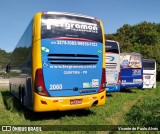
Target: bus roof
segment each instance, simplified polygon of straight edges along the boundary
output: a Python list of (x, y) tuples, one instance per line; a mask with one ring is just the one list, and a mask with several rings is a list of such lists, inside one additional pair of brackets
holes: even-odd
[(133, 52), (128, 53), (130, 52), (123, 52), (125, 53), (120, 53), (120, 55), (140, 55), (143, 56), (139, 53)]
[(120, 44), (116, 41), (112, 40), (106, 40), (106, 42), (114, 42)]
[(155, 63), (155, 60), (153, 59), (143, 59), (143, 61), (154, 61)]
[(91, 19), (96, 19), (93, 17), (80, 14), (71, 13), (65, 12), (42, 12), (42, 14), (54, 14), (65, 15), (69, 15), (74, 16), (83, 17)]

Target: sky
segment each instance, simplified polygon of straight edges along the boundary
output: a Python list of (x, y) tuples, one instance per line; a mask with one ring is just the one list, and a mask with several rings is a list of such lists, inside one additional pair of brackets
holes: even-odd
[(118, 29), (124, 25), (124, 24), (135, 25), (141, 22), (145, 21), (149, 22), (160, 23), (160, 0), (1, 0), (0, 3), (0, 48), (8, 52), (12, 52), (16, 46), (18, 42), (35, 13), (43, 11), (50, 11), (67, 12), (86, 15), (95, 17), (101, 20), (104, 26), (105, 34), (109, 34), (116, 33)]

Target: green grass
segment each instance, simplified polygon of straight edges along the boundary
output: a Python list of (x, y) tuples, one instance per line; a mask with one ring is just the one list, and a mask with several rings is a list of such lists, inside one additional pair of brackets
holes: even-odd
[(151, 94), (148, 94), (145, 98), (140, 100), (140, 102), (133, 106), (130, 110), (125, 116), (125, 121), (126, 119), (127, 124), (132, 124), (134, 125), (139, 124), (145, 126), (149, 126), (153, 125), (158, 127), (159, 124), (160, 126), (160, 92), (157, 88), (157, 90), (153, 90)]
[[(146, 126), (151, 125), (158, 126), (160, 123), (160, 83), (158, 83), (156, 89), (151, 89), (141, 90), (137, 89), (127, 90), (124, 92), (111, 93), (107, 95), (106, 105), (99, 107), (94, 107), (89, 109), (83, 110), (70, 111), (60, 112), (53, 112), (35, 113), (31, 111), (21, 107), (17, 99), (16, 99), (9, 93), (9, 89), (6, 88), (0, 89), (0, 125), (139, 125)], [(107, 133), (102, 131), (98, 132), (93, 131), (88, 133)], [(54, 133), (61, 133), (59, 130)], [(112, 132), (115, 133), (121, 133), (119, 132)], [(83, 133), (81, 132), (75, 132), (78, 133)], [(69, 131), (65, 133), (70, 133)], [(135, 132), (138, 133), (140, 132)]]

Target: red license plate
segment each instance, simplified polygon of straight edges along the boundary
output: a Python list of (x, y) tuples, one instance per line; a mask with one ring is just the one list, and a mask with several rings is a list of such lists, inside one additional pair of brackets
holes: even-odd
[(73, 100), (70, 100), (70, 105), (81, 104), (82, 103), (82, 99), (77, 99)]

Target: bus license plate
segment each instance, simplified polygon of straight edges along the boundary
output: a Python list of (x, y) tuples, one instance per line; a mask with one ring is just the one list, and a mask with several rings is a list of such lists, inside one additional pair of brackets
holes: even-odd
[(73, 100), (70, 100), (70, 105), (81, 104), (82, 103), (82, 99), (77, 99)]
[(145, 76), (146, 79), (150, 79), (150, 76)]

